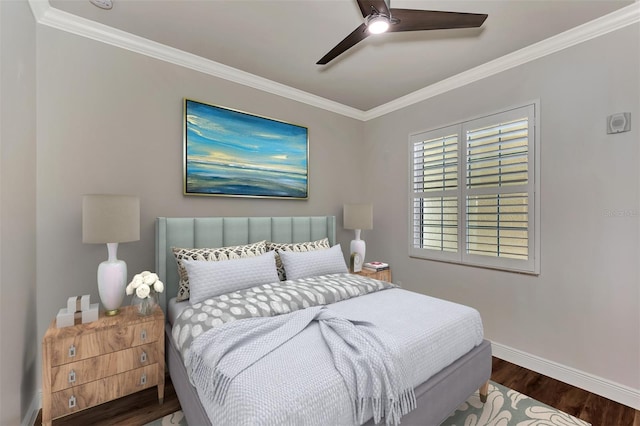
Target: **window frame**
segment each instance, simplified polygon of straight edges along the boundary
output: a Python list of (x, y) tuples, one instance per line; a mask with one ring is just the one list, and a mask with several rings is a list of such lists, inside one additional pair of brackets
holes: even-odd
[[(500, 111), (465, 120), (452, 124), (410, 134), (408, 146), (409, 156), (409, 216), (408, 239), (410, 257), (494, 269), (537, 275), (540, 273), (540, 134), (539, 130), (540, 104), (539, 99), (511, 107)], [(513, 119), (521, 118), (526, 115), (528, 119), (527, 183), (503, 187), (477, 188), (471, 189), (467, 187), (467, 131), (493, 125)], [(479, 194), (507, 194), (510, 193), (526, 193), (528, 197), (527, 239), (528, 251), (528, 258), (524, 260), (467, 253), (467, 196)], [(414, 192), (414, 144), (446, 136), (457, 133), (458, 164), (457, 185), (456, 189), (447, 189), (435, 191)], [(457, 252), (414, 247), (414, 220), (419, 216), (414, 215), (414, 204), (417, 199), (445, 197), (457, 197), (458, 209), (458, 227)], [(419, 217), (422, 220), (422, 212)]]

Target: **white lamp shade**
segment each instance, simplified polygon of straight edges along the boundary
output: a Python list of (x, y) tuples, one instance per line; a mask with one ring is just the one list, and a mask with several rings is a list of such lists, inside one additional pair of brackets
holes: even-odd
[(124, 195), (111, 195), (102, 194), (98, 195), (84, 195), (83, 200), (83, 243), (115, 243), (135, 241), (140, 240), (140, 202), (138, 196)]
[(345, 229), (362, 230), (366, 230), (373, 229), (373, 223), (372, 204), (345, 204), (343, 207), (343, 221)]

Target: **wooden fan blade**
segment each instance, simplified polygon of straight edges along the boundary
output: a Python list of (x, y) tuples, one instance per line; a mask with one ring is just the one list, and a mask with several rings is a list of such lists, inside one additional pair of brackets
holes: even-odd
[(347, 50), (366, 38), (370, 34), (367, 30), (366, 24), (363, 23), (344, 39), (339, 43), (330, 51), (316, 63), (322, 65), (326, 64)]
[(357, 0), (358, 5), (361, 11), (363, 17), (365, 18), (371, 14), (374, 10), (374, 9), (378, 12), (387, 16), (389, 16), (389, 10), (387, 5), (384, 0)]
[(391, 13), (392, 19), (397, 19), (400, 21), (391, 25), (388, 32), (414, 31), (459, 28), (471, 28), (480, 27), (487, 18), (488, 14), (462, 13), (456, 12), (434, 11), (406, 9), (391, 9)]

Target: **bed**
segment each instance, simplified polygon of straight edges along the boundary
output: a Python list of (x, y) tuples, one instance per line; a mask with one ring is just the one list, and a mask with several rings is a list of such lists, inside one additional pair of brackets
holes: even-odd
[[(165, 285), (165, 292), (160, 294), (160, 303), (167, 316), (166, 333), (166, 353), (169, 372), (183, 411), (189, 425), (211, 425), (211, 409), (203, 406), (197, 391), (190, 381), (180, 352), (172, 335), (173, 323), (189, 302), (176, 302), (175, 297), (178, 293), (179, 274), (172, 247), (191, 247), (195, 248), (236, 246), (264, 240), (279, 243), (300, 243), (327, 238), (332, 247), (335, 243), (336, 220), (334, 216), (317, 216), (313, 217), (260, 217), (158, 218), (156, 222), (156, 271)], [(479, 389), (482, 398), (486, 396), (487, 387), (491, 372), (491, 347), (488, 341), (482, 339), (476, 345), (455, 359), (449, 360), (448, 364), (415, 386), (416, 408), (402, 417), (402, 423), (410, 425), (439, 425), (463, 402), (472, 394)], [(381, 300), (395, 294), (406, 298), (405, 290), (391, 289), (361, 297)], [(365, 424), (370, 425), (374, 424), (372, 417)], [(346, 300), (335, 305), (352, 303)]]

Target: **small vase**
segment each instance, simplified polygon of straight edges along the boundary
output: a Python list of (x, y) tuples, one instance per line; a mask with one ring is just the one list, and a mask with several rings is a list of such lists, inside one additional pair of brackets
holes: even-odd
[(131, 304), (137, 307), (137, 311), (139, 315), (144, 316), (151, 315), (154, 311), (157, 304), (157, 297), (155, 293), (151, 292), (148, 297), (144, 298), (140, 298), (134, 294), (132, 300)]

